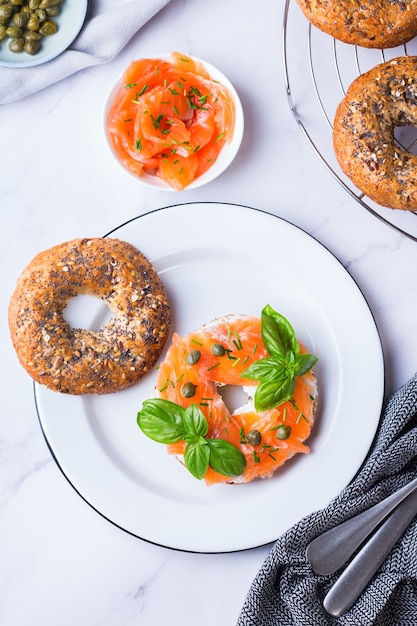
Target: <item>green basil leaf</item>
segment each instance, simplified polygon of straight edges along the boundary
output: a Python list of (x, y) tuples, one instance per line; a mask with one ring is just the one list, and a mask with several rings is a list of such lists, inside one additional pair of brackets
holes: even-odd
[(279, 356), (284, 356), (291, 352), (298, 355), (299, 349), (299, 345), (293, 328), (286, 318), (273, 309), (270, 305), (266, 305), (262, 311), (261, 316), (261, 336), (265, 347), (270, 355)]
[(246, 465), (246, 459), (242, 452), (231, 443), (221, 439), (206, 439), (210, 451), (209, 464), (215, 471), (224, 475), (233, 477), (241, 475), (245, 469)]
[(293, 352), (288, 352), (285, 356), (283, 364), (283, 368), (286, 374), (287, 378), (293, 378), (294, 376), (295, 369), (296, 365), (296, 357)]
[(198, 435), (189, 433), (184, 435), (184, 440), (187, 444), (191, 444), (195, 443), (199, 441), (199, 437)]
[(279, 380), (285, 376), (284, 363), (284, 359), (275, 356), (273, 357), (266, 357), (252, 363), (245, 371), (241, 373), (241, 377), (253, 380), (264, 380), (266, 381)]
[(254, 403), (256, 411), (264, 411), (272, 409), (278, 406), (292, 397), (295, 386), (295, 382), (293, 378), (284, 380), (268, 382), (260, 382), (256, 390), (254, 398)]
[(183, 420), (185, 413), (185, 409), (179, 405), (170, 401), (158, 398), (143, 401), (142, 409), (137, 413), (137, 422), (142, 431), (151, 439), (160, 443), (169, 444), (181, 440), (184, 436), (185, 432), (183, 424)]
[(315, 355), (304, 353), (302, 353), (297, 355), (295, 364), (295, 368), (294, 372), (296, 376), (303, 376), (317, 363), (318, 359)]
[(200, 442), (194, 442), (196, 443), (191, 443), (186, 446), (184, 454), (184, 463), (187, 468), (194, 477), (200, 480), (204, 477), (209, 465), (210, 450), (205, 441), (203, 444)]
[(204, 437), (208, 431), (208, 424), (207, 420), (205, 416), (199, 407), (195, 404), (192, 404), (187, 407), (183, 421), (184, 428), (188, 434), (192, 434)]

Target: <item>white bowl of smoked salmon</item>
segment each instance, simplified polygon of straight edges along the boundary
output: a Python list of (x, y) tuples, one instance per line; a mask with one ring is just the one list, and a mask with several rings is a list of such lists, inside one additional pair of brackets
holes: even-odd
[(176, 52), (151, 58), (142, 58), (131, 62), (111, 90), (105, 106), (105, 137), (111, 152), (121, 166), (143, 184), (159, 190), (180, 191), (197, 188), (215, 179), (232, 163), (240, 147), (244, 128), (244, 120), (242, 106), (237, 93), (230, 81), (215, 67), (200, 59)]

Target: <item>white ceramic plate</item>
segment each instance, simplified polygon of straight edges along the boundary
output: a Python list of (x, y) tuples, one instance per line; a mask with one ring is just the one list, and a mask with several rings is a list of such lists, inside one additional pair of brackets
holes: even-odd
[[(319, 412), (310, 442), (311, 454), (294, 456), (272, 479), (241, 485), (220, 485), (209, 487), (193, 478), (176, 460), (168, 455), (164, 446), (146, 438), (135, 423), (142, 401), (151, 396), (157, 373), (153, 373), (126, 391), (107, 396), (66, 397), (35, 384), (36, 403), (44, 436), (61, 470), (76, 490), (97, 512), (121, 528), (145, 540), (176, 549), (199, 552), (224, 552), (242, 550), (271, 542), (295, 522), (312, 511), (325, 507), (353, 478), (370, 447), (379, 419), (384, 389), (384, 368), (380, 340), (371, 312), (359, 289), (345, 269), (323, 246), (299, 228), (270, 214), (237, 205), (212, 203), (191, 203), (168, 207), (140, 216), (108, 234), (133, 243), (150, 259), (163, 279), (172, 305), (174, 331), (184, 334), (217, 316), (232, 313), (258, 314), (267, 302), (291, 321), (299, 338), (320, 358), (316, 368), (319, 385)], [(101, 301), (94, 311), (77, 300), (67, 319), (73, 324), (80, 323), (76, 316), (83, 315), (84, 327), (99, 328), (108, 315)]]
[(10, 39), (8, 38), (0, 42), (0, 65), (10, 67), (21, 68), (39, 65), (51, 60), (56, 57), (69, 47), (80, 31), (83, 25), (87, 11), (88, 0), (63, 0), (60, 14), (56, 17), (50, 18), (58, 24), (58, 30), (54, 35), (43, 37), (40, 51), (35, 55), (30, 55), (24, 52), (18, 53), (14, 53), (9, 50), (9, 45)]
[[(191, 58), (204, 66), (211, 78), (226, 87), (233, 98), (235, 105), (235, 126), (232, 140), (224, 146), (221, 152), (213, 165), (203, 174), (196, 179), (182, 191), (187, 191), (200, 187), (212, 181), (225, 171), (231, 164), (235, 158), (238, 152), (242, 141), (244, 129), (244, 115), (242, 105), (239, 97), (234, 87), (227, 77), (218, 69), (206, 61), (196, 57), (188, 55)], [(130, 171), (120, 160), (116, 152), (108, 135), (106, 127), (107, 117), (114, 99), (122, 83), (122, 78), (119, 78), (110, 90), (104, 109), (104, 132), (106, 143), (112, 155), (117, 162), (127, 173), (141, 184), (162, 191), (166, 191), (175, 192), (175, 190), (163, 180), (157, 176), (145, 173), (141, 176), (137, 176)], [(152, 57), (169, 61), (171, 57), (167, 52), (156, 56)]]

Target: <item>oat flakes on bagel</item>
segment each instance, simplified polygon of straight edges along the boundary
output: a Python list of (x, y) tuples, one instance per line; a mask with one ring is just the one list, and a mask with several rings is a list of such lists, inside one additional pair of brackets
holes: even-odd
[[(112, 393), (128, 387), (150, 371), (161, 353), (168, 336), (171, 319), (170, 307), (164, 287), (154, 267), (132, 244), (112, 238), (79, 238), (53, 247), (38, 254), (23, 271), (19, 278), (9, 304), (8, 314), (10, 335), (20, 363), (35, 381), (55, 391), (76, 395), (88, 393), (97, 394)], [(70, 327), (62, 314), (69, 300), (80, 294), (87, 294), (101, 299), (113, 313), (112, 317), (98, 332)]]
[(343, 171), (358, 188), (376, 203), (394, 209), (413, 210), (417, 209), (417, 156), (400, 148), (394, 139), (394, 127), (412, 125), (417, 127), (417, 56), (397, 58), (378, 65), (353, 81), (336, 111), (333, 130), (333, 140), (335, 155)]
[(356, 0), (296, 0), (307, 19), (315, 26), (324, 32), (343, 42), (369, 48), (391, 48), (406, 43), (417, 35), (417, 0), (365, 0), (360, 2)]

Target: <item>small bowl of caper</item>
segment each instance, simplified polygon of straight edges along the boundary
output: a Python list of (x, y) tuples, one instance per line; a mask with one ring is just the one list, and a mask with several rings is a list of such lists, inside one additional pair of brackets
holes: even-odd
[(11, 67), (25, 67), (34, 66), (52, 60), (68, 48), (80, 31), (86, 16), (88, 0), (0, 0), (0, 65)]

